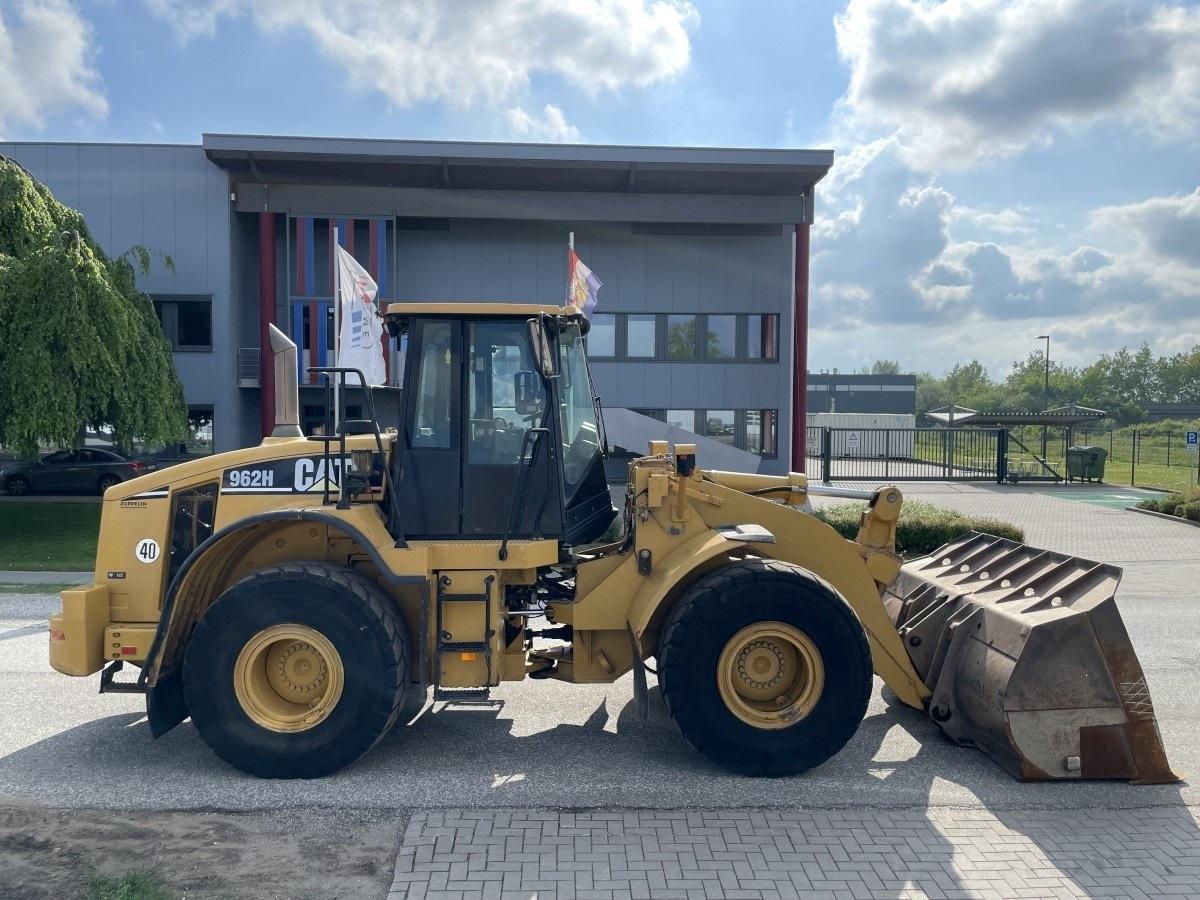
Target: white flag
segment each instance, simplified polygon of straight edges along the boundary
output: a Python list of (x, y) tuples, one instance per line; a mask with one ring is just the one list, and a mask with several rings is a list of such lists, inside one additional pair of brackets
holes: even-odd
[(370, 385), (380, 385), (386, 383), (382, 322), (376, 314), (374, 302), (378, 287), (367, 271), (343, 247), (337, 246), (338, 284), (340, 295), (340, 322), (337, 359), (337, 366), (361, 369)]

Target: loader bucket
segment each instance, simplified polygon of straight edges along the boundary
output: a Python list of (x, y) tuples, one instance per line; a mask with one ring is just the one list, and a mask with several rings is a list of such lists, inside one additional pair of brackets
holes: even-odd
[(1031, 547), (987, 534), (973, 533), (905, 566), (883, 598), (916, 670), (932, 693), (927, 710), (948, 736), (959, 743), (977, 746), (1020, 780), (1125, 779), (1140, 783), (1167, 783), (1180, 780), (1168, 765), (1145, 678), (1113, 598), (1121, 576), (1121, 568)]

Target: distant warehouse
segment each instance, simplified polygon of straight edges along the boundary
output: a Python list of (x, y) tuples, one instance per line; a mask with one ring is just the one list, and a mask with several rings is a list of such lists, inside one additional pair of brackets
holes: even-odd
[(821, 413), (902, 414), (916, 416), (916, 376), (912, 374), (878, 375), (866, 374), (810, 374), (808, 375), (807, 398), (807, 410), (808, 414)]

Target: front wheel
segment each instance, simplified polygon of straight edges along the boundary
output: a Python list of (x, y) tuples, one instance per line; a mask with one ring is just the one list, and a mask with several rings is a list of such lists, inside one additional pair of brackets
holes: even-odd
[(779, 561), (754, 559), (730, 563), (700, 578), (672, 610), (662, 636), (662, 686), (670, 711), (685, 737), (708, 759), (742, 774), (757, 776), (789, 776), (819, 765), (839, 751), (854, 734), (865, 713), (872, 686), (872, 665), (866, 634), (851, 607), (829, 585), (799, 567)]
[(225, 761), (248, 774), (274, 778), (310, 778), (330, 774), (351, 763), (373, 746), (394, 723), (404, 703), (410, 653), (407, 629), (388, 598), (373, 581), (353, 571), (319, 562), (290, 563), (262, 571), (240, 581), (222, 594), (195, 628), (185, 654), (183, 673), (184, 691), (191, 717), (203, 740)]
[(5, 483), (5, 488), (7, 493), (14, 496), (21, 496), (29, 494), (31, 490), (31, 486), (29, 480), (23, 476), (15, 475), (8, 478)]

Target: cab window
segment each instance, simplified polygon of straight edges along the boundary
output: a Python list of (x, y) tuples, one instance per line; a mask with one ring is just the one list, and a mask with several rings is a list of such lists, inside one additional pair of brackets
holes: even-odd
[(412, 447), (447, 449), (451, 447), (451, 418), (453, 374), (452, 345), (452, 325), (448, 322), (425, 322), (423, 332), (418, 383), (421, 389), (417, 397), (412, 438)]
[[(546, 406), (545, 389), (540, 377), (535, 377), (535, 366), (530, 352), (527, 327), (524, 322), (478, 322), (469, 326), (469, 375), (468, 379), (469, 429), (468, 460), (471, 464), (500, 465), (516, 465), (520, 459), (527, 431), (540, 425)], [(518, 404), (518, 381), (534, 386), (534, 397), (526, 397)]]

